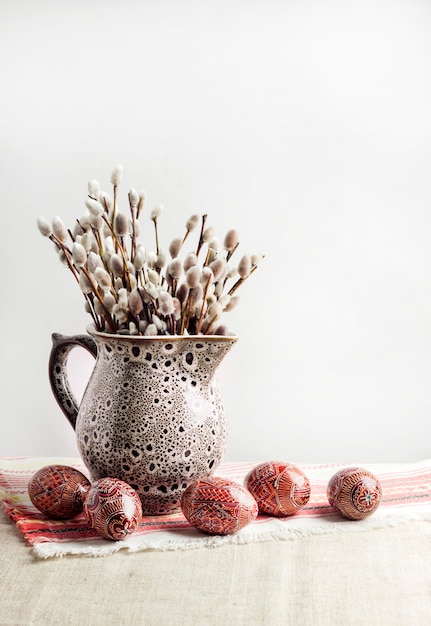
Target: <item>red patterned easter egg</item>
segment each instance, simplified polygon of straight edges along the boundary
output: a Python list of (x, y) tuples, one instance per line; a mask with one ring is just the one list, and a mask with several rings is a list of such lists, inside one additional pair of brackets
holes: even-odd
[(196, 481), (187, 487), (181, 498), (181, 505), (183, 513), (190, 524), (202, 531), (211, 534), (227, 535), (235, 533), (255, 519), (258, 513), (257, 504), (253, 497), (242, 485), (226, 479), (215, 477), (210, 477)]
[(310, 483), (303, 471), (294, 465), (275, 461), (261, 463), (251, 470), (245, 480), (245, 485), (256, 500), (259, 508), (259, 512), (275, 516), (286, 516), (293, 515), (306, 506), (310, 497)]
[(83, 502), (90, 487), (90, 483), (87, 477), (77, 469), (69, 466), (58, 464), (44, 466), (34, 474), (30, 480), (28, 486), (28, 490), (29, 496), (34, 506), (48, 517), (56, 519), (68, 519), (72, 518), (83, 511)]
[(91, 486), (84, 503), (84, 510), (88, 523), (98, 534), (107, 539), (118, 540), (124, 539), (135, 531), (142, 519), (142, 506), (137, 492), (126, 483), (118, 479), (107, 477), (95, 481)]
[(354, 520), (361, 520), (372, 514), (378, 508), (382, 494), (381, 486), (376, 476), (368, 470), (358, 467), (348, 467), (340, 470), (333, 475), (328, 484), (327, 489), (327, 495), (329, 503), (334, 509), (347, 519)]

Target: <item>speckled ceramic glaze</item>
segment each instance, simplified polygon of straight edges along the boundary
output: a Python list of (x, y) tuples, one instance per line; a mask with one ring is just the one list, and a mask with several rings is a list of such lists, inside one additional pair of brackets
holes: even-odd
[[(93, 480), (108, 476), (125, 481), (137, 491), (142, 502), (143, 514), (167, 514), (179, 509), (182, 493), (192, 481), (209, 476), (221, 461), (226, 441), (226, 424), (224, 410), (214, 378), (217, 367), (236, 341), (237, 337), (179, 336), (148, 337), (115, 335), (100, 333), (88, 328), (89, 335), (65, 337), (54, 333), (49, 370), (52, 390), (60, 406), (75, 429), (80, 454)], [(76, 401), (70, 388), (67, 376), (67, 361), (70, 350), (78, 345), (84, 347), (96, 357), (96, 364), (80, 405)]]

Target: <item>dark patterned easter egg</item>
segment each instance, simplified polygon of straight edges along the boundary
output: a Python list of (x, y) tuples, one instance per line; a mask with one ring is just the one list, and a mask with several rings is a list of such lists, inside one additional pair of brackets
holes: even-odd
[(368, 470), (358, 467), (348, 467), (340, 470), (333, 475), (328, 484), (327, 489), (327, 495), (329, 503), (333, 508), (343, 516), (351, 520), (361, 520), (372, 514), (378, 508), (382, 494), (381, 486), (376, 476)]
[(107, 539), (122, 540), (134, 532), (139, 525), (142, 517), (142, 506), (137, 492), (126, 483), (118, 479), (107, 477), (95, 481), (91, 486), (84, 503), (84, 510), (88, 523), (98, 534)]
[(245, 485), (256, 500), (259, 508), (259, 512), (275, 516), (286, 516), (293, 515), (306, 506), (310, 497), (310, 483), (303, 471), (294, 465), (280, 462), (263, 462), (251, 470), (245, 480)]
[(227, 535), (235, 533), (255, 519), (258, 513), (257, 503), (253, 497), (242, 485), (226, 479), (215, 477), (210, 477), (196, 481), (187, 487), (181, 498), (181, 506), (183, 513), (190, 524), (202, 531), (211, 534)]
[(48, 517), (56, 519), (68, 519), (72, 518), (83, 511), (83, 502), (90, 487), (90, 483), (87, 477), (77, 469), (69, 466), (58, 464), (54, 464), (42, 468), (35, 473), (30, 480), (28, 486), (28, 490), (29, 496), (34, 506)]

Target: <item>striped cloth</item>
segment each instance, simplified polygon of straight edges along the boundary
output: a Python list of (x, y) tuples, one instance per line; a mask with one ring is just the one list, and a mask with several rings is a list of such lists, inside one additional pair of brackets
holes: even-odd
[[(364, 467), (374, 473), (381, 483), (383, 495), (380, 506), (374, 514), (364, 520), (352, 522), (337, 515), (327, 502), (326, 491), (327, 484), (332, 475), (347, 464), (295, 464), (306, 473), (311, 485), (311, 495), (307, 506), (294, 516), (279, 518), (261, 515), (252, 523), (234, 535), (224, 536), (212, 536), (206, 535), (191, 527), (181, 513), (171, 515), (144, 517), (137, 531), (123, 541), (114, 542), (103, 539), (87, 526), (82, 513), (71, 520), (63, 521), (49, 520), (34, 508), (28, 496), (27, 485), (33, 474), (43, 466), (58, 463), (72, 466), (86, 473), (80, 459), (73, 458), (8, 457), (0, 459), (0, 496), (4, 510), (37, 556), (42, 558), (72, 554), (106, 555), (121, 549), (135, 551), (152, 549), (159, 550), (186, 549), (220, 545), (224, 543), (240, 543), (295, 539), (312, 534), (361, 531), (417, 520), (431, 520), (431, 460), (414, 463), (393, 465), (351, 463), (347, 465)], [(218, 469), (215, 475), (231, 479), (242, 484), (246, 475), (257, 463), (224, 463)]]

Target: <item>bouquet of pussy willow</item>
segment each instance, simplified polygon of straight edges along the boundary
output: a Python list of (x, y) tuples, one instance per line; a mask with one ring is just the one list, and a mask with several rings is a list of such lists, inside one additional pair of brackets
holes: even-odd
[[(118, 207), (118, 189), (123, 170), (119, 164), (113, 171), (111, 178), (113, 189), (112, 195), (101, 190), (98, 181), (92, 179), (88, 184), (88, 195), (85, 202), (86, 210), (74, 225), (73, 229), (67, 229), (60, 217), (55, 217), (51, 224), (42, 216), (37, 221), (40, 232), (54, 243), (61, 261), (70, 269), (84, 296), (86, 309), (91, 316), (97, 330), (111, 333), (152, 336), (163, 335), (227, 335), (227, 327), (219, 321), (223, 313), (232, 309), (238, 301), (237, 290), (255, 270), (262, 256), (245, 254), (233, 265), (232, 258), (239, 244), (237, 231), (232, 229), (227, 232), (221, 246), (212, 228), (207, 225), (207, 215), (192, 215), (186, 223), (183, 236), (171, 240), (167, 254), (159, 245), (159, 221), (162, 211), (160, 206), (148, 212), (154, 234), (154, 249), (148, 250), (139, 239), (139, 219), (145, 211), (145, 193), (130, 189), (128, 196), (128, 208), (125, 213)], [(183, 250), (193, 230), (198, 232), (194, 247), (187, 252)]]

